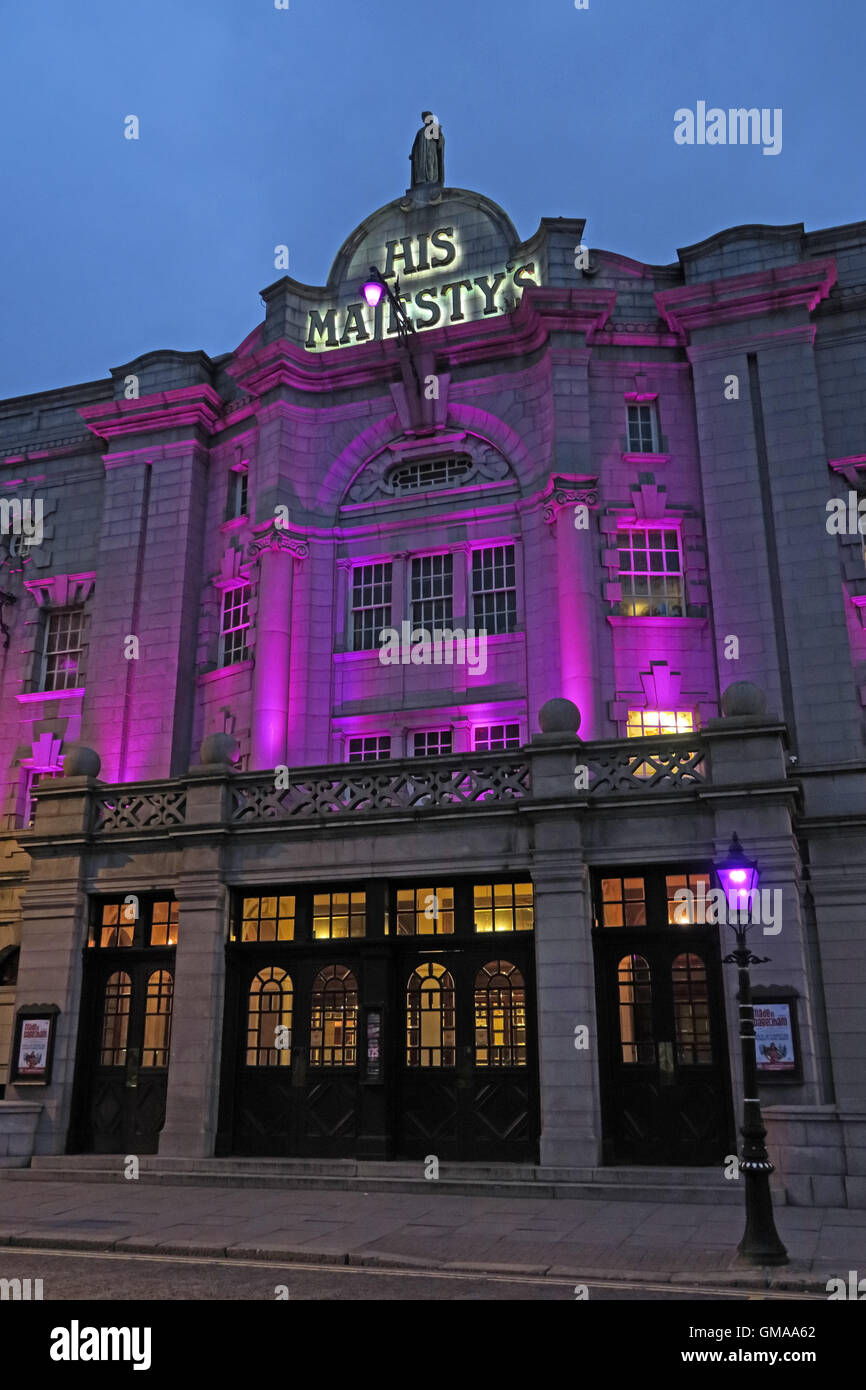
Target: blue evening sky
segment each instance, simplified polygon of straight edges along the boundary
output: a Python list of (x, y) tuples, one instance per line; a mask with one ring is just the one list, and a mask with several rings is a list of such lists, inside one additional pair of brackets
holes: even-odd
[[(364, 216), (401, 193), (408, 183), (408, 153), (424, 107), (435, 111), (446, 133), (446, 183), (480, 190), (501, 203), (525, 238), (544, 216), (586, 216), (586, 243), (654, 263), (674, 262), (677, 249), (736, 224), (804, 222), (809, 230), (863, 219), (866, 3), (856, 0), (596, 0), (583, 12), (568, 0), (292, 0), (284, 12), (270, 0), (36, 0), (8, 2), (0, 8), (0, 112), (3, 134), (0, 398), (106, 377), (108, 370), (154, 348), (203, 349), (212, 355), (233, 349), (262, 317), (258, 291), (279, 277), (273, 247), (288, 244), (292, 277), (319, 285), (343, 239)], [(676, 146), (673, 111), (701, 100), (710, 106), (783, 108), (783, 149), (775, 158), (754, 147)], [(139, 116), (140, 140), (123, 139), (124, 117)]]

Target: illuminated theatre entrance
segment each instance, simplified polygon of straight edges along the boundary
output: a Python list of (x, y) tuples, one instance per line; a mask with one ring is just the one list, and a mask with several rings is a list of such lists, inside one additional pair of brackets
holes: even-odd
[(719, 927), (694, 921), (696, 913), (681, 893), (691, 891), (693, 904), (701, 902), (700, 885), (710, 888), (709, 874), (655, 867), (601, 871), (594, 876), (595, 922), (593, 929), (599, 1038), (604, 1162), (611, 1163), (669, 1166), (713, 1165), (735, 1150), (719, 946)]
[(239, 894), (234, 904), (228, 964), (218, 1153), (257, 1156), (385, 1157), (529, 1161), (537, 1160), (538, 1112), (532, 885), (523, 881), (455, 881), (425, 885), (367, 883), (332, 891), (308, 889)]

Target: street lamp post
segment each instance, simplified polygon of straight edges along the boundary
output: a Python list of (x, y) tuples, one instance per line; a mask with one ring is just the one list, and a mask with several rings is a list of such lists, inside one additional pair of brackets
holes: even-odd
[(361, 285), (361, 294), (368, 306), (375, 309), (379, 304), (384, 293), (393, 312), (397, 326), (400, 344), (406, 349), (419, 396), (422, 391), (413, 353), (413, 341), (416, 330), (399, 297), (400, 286), (398, 278), (393, 291), (375, 266), (371, 266), (368, 279)]
[(743, 1141), (739, 1170), (745, 1174), (746, 1225), (738, 1250), (744, 1260), (757, 1265), (780, 1265), (788, 1262), (787, 1252), (775, 1228), (769, 1177), (774, 1168), (765, 1145), (766, 1130), (763, 1124), (758, 1089), (754, 1020), (749, 966), (767, 962), (768, 958), (758, 957), (749, 949), (746, 934), (751, 921), (752, 894), (758, 886), (757, 862), (748, 860), (735, 832), (727, 856), (715, 866), (729, 907), (733, 912), (733, 921), (729, 920), (735, 931), (736, 947), (723, 961), (738, 966), (740, 1032), (744, 1094)]

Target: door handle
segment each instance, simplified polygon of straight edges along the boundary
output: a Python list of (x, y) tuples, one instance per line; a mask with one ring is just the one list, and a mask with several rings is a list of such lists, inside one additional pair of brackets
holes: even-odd
[(125, 1084), (127, 1088), (132, 1089), (137, 1088), (138, 1082), (141, 1051), (137, 1048), (132, 1048), (127, 1050), (127, 1059)]
[(658, 1046), (660, 1085), (674, 1085), (675, 1078), (674, 1055), (674, 1046), (672, 1041), (659, 1041)]

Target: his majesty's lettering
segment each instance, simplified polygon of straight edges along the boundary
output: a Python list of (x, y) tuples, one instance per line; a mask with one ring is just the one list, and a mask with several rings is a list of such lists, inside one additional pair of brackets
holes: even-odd
[[(382, 266), (385, 280), (400, 279), (400, 300), (418, 330), (504, 313), (519, 299), (525, 286), (538, 283), (535, 263), (511, 264), (482, 274), (459, 273), (460, 251), (454, 226), (447, 226), (427, 233), (386, 241), (379, 261), (373, 256), (364, 258)], [(335, 348), (369, 340), (375, 337), (396, 335), (399, 331), (392, 306), (371, 309), (359, 298), (348, 305), (309, 310), (306, 348)], [(423, 283), (406, 283), (423, 276)], [(379, 325), (377, 314), (383, 314)]]

